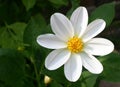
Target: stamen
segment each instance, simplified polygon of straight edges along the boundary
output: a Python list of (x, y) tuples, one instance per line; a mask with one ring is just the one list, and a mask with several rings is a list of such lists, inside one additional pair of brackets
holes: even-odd
[(69, 39), (67, 43), (68, 47), (67, 47), (71, 52), (75, 52), (76, 53), (82, 51), (83, 47), (83, 43), (81, 39), (75, 36), (73, 38)]

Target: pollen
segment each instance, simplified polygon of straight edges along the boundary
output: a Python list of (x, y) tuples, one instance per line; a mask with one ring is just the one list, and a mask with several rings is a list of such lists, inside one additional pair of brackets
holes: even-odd
[(69, 39), (67, 43), (67, 48), (72, 52), (77, 53), (82, 51), (83, 49), (83, 43), (81, 39), (75, 36), (74, 37)]

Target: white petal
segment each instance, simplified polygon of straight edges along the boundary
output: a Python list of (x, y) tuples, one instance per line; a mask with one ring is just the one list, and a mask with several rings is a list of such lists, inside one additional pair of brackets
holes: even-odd
[(60, 50), (55, 50), (50, 53), (47, 57), (45, 61), (45, 67), (50, 70), (54, 70), (60, 67), (67, 62), (71, 54), (68, 50), (64, 49), (58, 49)]
[(56, 13), (52, 15), (51, 18), (51, 26), (54, 33), (61, 39), (65, 41), (74, 36), (74, 32), (73, 27), (71, 23), (68, 18), (63, 15), (59, 13)]
[(100, 19), (96, 19), (96, 20), (90, 23), (87, 28), (86, 31), (82, 37), (84, 42), (88, 41), (89, 40), (94, 37), (100, 33), (104, 30), (106, 24), (104, 20)]
[(85, 30), (87, 26), (88, 22), (88, 15), (87, 11), (85, 7), (78, 7), (73, 13), (70, 19), (72, 23), (75, 30), (75, 35), (81, 36)]
[(101, 56), (106, 55), (110, 53), (114, 50), (114, 46), (112, 42), (106, 39), (102, 38), (94, 38), (92, 39), (85, 44), (85, 49), (84, 50), (88, 53), (92, 54), (93, 55), (97, 55)]
[(70, 58), (66, 64), (64, 66), (64, 72), (66, 77), (69, 81), (74, 82), (78, 80), (81, 74), (82, 70), (82, 61), (80, 57), (80, 55), (76, 54), (72, 54)]
[(88, 71), (92, 73), (97, 74), (101, 73), (103, 70), (103, 66), (102, 65), (94, 56), (86, 54), (87, 53), (82, 53), (80, 54), (82, 61), (83, 65)]
[(37, 40), (38, 44), (39, 44), (44, 47), (52, 49), (58, 49), (67, 47), (66, 43), (61, 40), (54, 35), (52, 34), (43, 34), (45, 35), (41, 35), (37, 37)]

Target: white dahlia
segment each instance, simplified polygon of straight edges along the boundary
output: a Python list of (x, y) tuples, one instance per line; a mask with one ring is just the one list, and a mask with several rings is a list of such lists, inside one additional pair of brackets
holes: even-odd
[(87, 11), (85, 7), (78, 7), (72, 14), (70, 21), (67, 17), (60, 13), (56, 13), (51, 16), (51, 20), (50, 21), (52, 29), (52, 32), (53, 30), (54, 34), (46, 34), (38, 36), (37, 39), (38, 44), (42, 46), (50, 49), (54, 49), (47, 57), (45, 61), (45, 67), (49, 70), (53, 70), (57, 69), (63, 65), (64, 65), (64, 72), (65, 76), (69, 81), (74, 82), (78, 80), (81, 74), (82, 70), (82, 66), (92, 73), (97, 74), (101, 73), (103, 71), (103, 67), (102, 65), (93, 55), (97, 56), (101, 56), (106, 55), (112, 52), (114, 48), (114, 46), (112, 42), (106, 39), (102, 38), (93, 38), (104, 30), (106, 24), (104, 20), (100, 19), (97, 19), (92, 22), (89, 25), (88, 22), (88, 15)]

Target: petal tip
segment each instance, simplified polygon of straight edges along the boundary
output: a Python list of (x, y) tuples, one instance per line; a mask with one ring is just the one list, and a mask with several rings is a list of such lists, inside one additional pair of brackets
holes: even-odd
[(45, 68), (47, 68), (49, 70), (56, 70), (49, 64), (45, 63)]
[(98, 70), (95, 74), (99, 74), (102, 73), (103, 69), (103, 67), (100, 67), (102, 68)]
[(94, 74), (98, 74), (102, 73), (103, 69), (103, 67), (101, 63), (101, 68), (100, 66), (98, 70), (97, 68), (95, 72), (90, 72)]
[(76, 82), (78, 80), (74, 79), (67, 79), (71, 82)]
[(106, 24), (105, 20), (101, 19), (97, 19), (105, 28)]
[(37, 42), (40, 46), (41, 41), (40, 43), (40, 39), (41, 35), (39, 35), (36, 39)]
[(78, 7), (77, 9), (85, 10), (87, 9), (83, 6)]
[(67, 80), (71, 82), (76, 82), (79, 78), (74, 77), (70, 76), (72, 77), (66, 77)]
[(63, 15), (60, 13), (56, 13), (58, 12), (54, 13), (51, 17), (51, 18), (56, 16)]

